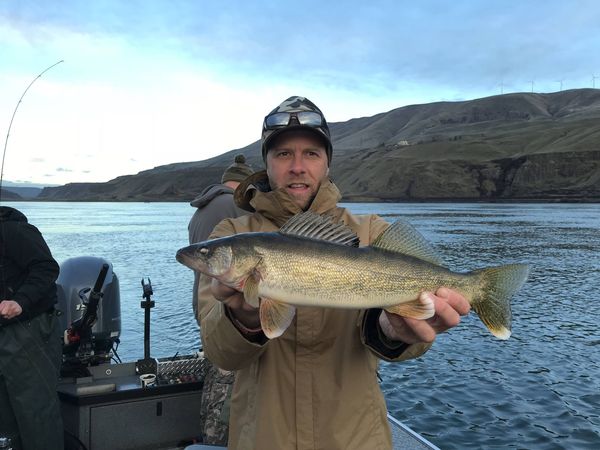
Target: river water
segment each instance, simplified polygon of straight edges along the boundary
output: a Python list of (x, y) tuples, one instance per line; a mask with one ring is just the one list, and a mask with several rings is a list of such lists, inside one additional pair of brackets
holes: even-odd
[[(507, 341), (496, 340), (472, 313), (454, 330), (439, 336), (431, 350), (419, 359), (397, 364), (381, 364), (382, 387), (392, 414), (443, 449), (600, 449), (600, 209), (598, 204), (345, 204), (354, 213), (378, 213), (390, 221), (399, 216), (409, 220), (438, 250), (451, 269), (459, 271), (513, 262), (527, 262), (533, 267), (529, 280), (513, 300), (513, 336)], [(194, 210), (186, 203), (63, 203), (15, 202), (6, 204), (21, 209), (42, 232), (59, 264), (67, 258), (87, 255), (102, 256), (111, 262), (121, 284), (122, 334), (118, 353), (124, 361), (143, 357), (143, 311), (140, 307), (142, 276), (151, 278), (156, 306), (152, 311), (151, 356), (160, 357), (195, 352), (200, 345), (198, 329), (191, 312), (192, 272), (175, 261), (175, 250), (187, 244), (187, 224)]]

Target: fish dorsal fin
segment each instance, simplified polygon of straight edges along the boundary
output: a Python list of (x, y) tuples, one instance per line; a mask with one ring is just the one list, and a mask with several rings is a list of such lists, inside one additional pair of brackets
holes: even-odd
[(358, 247), (359, 243), (359, 239), (355, 232), (343, 223), (335, 223), (332, 216), (326, 215), (321, 215), (310, 211), (306, 211), (295, 215), (284, 224), (279, 231), (282, 234), (304, 237), (312, 239), (322, 240), (348, 246)]
[(372, 247), (415, 257), (428, 262), (445, 267), (446, 265), (431, 244), (409, 223), (402, 219), (397, 219), (394, 223), (380, 234), (371, 245)]

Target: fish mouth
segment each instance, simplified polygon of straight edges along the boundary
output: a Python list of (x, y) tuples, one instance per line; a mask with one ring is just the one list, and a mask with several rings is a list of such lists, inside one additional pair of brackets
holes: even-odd
[(191, 247), (185, 247), (178, 250), (175, 256), (176, 260), (180, 263), (192, 269), (196, 269), (198, 265), (197, 258), (193, 258), (193, 251)]

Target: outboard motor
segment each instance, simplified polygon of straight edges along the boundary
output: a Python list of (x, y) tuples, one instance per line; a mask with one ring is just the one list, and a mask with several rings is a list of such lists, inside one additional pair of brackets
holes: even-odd
[(120, 295), (118, 276), (112, 271), (112, 265), (102, 258), (86, 256), (67, 259), (60, 265), (60, 272), (57, 282), (58, 307), (63, 313), (60, 318), (62, 329), (66, 330), (63, 349), (63, 372), (68, 372), (76, 368), (80, 371), (87, 366), (110, 362), (113, 346), (118, 342), (121, 330)]

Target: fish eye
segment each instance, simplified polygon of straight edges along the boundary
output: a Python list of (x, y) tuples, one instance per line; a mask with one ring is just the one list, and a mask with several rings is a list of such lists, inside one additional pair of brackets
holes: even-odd
[(209, 253), (209, 249), (207, 247), (203, 247), (199, 250), (202, 255), (205, 255)]

